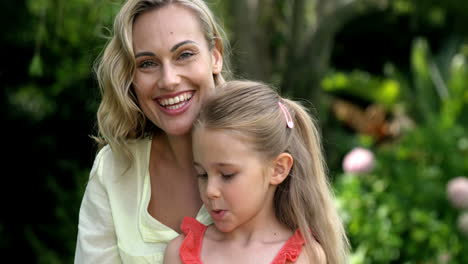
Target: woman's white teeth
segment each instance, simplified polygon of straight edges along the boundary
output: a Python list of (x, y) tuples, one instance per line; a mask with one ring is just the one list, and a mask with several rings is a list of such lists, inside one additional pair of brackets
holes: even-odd
[(183, 104), (177, 104), (179, 105), (167, 106), (167, 108), (171, 110), (175, 110), (181, 107), (182, 107)]
[(185, 93), (178, 96), (176, 96), (172, 98), (167, 99), (163, 99), (159, 100), (159, 102), (161, 105), (166, 107), (172, 110), (180, 108), (183, 104), (183, 103), (192, 97), (192, 94), (190, 93)]

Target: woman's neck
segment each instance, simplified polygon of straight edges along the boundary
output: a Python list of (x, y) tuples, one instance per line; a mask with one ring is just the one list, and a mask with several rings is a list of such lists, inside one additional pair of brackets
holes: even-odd
[(158, 155), (160, 160), (174, 164), (176, 167), (184, 169), (185, 168), (192, 168), (193, 164), (192, 145), (191, 134), (182, 135), (180, 136), (168, 135), (164, 133), (160, 133), (153, 136), (152, 148), (154, 152)]
[(198, 191), (196, 173), (193, 166), (190, 136), (178, 137), (170, 137), (162, 133), (154, 135), (152, 139), (149, 169), (151, 192), (151, 197), (148, 206), (148, 212), (157, 220), (180, 233), (180, 225), (184, 216), (189, 216), (196, 217), (202, 204)]

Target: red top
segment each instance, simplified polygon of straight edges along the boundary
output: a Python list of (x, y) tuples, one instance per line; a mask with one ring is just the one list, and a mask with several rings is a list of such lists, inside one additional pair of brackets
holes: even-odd
[[(202, 264), (200, 257), (203, 237), (207, 227), (193, 218), (189, 217), (185, 217), (181, 226), (181, 228), (185, 235), (185, 238), (181, 245), (179, 252), (181, 259), (184, 264)], [(287, 261), (292, 263), (296, 261), (302, 251), (302, 247), (305, 243), (305, 242), (299, 230), (295, 230), (297, 231), (288, 239), (274, 259), (270, 264), (285, 264)]]

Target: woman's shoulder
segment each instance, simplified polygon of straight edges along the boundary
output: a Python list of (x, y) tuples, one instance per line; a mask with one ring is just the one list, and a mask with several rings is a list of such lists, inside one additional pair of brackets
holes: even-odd
[(112, 151), (109, 145), (106, 145), (100, 149), (97, 153), (94, 160), (90, 174), (90, 178), (92, 178), (96, 175), (100, 175), (102, 171), (102, 165), (104, 161), (102, 161), (110, 158), (108, 157), (112, 157)]
[[(149, 151), (151, 140), (146, 138), (143, 139), (133, 140), (126, 142), (125, 148), (130, 154), (134, 156), (134, 158), (138, 158), (138, 156), (143, 155)], [(121, 157), (125, 155), (124, 154), (113, 149), (111, 147), (108, 143), (98, 151), (96, 155), (95, 162), (104, 161), (113, 161), (120, 162)]]
[[(141, 139), (126, 140), (125, 143), (120, 146), (123, 147), (129, 151), (130, 153), (135, 154), (139, 153), (141, 150), (149, 147), (151, 142), (151, 138), (139, 138)], [(100, 155), (100, 153), (107, 153), (107, 155), (115, 155), (117, 156), (122, 153), (117, 152), (112, 149), (110, 144), (106, 144), (98, 151), (97, 155)]]
[(148, 162), (151, 142), (149, 139), (142, 139), (138, 140), (135, 140), (128, 142), (127, 147), (128, 153), (132, 156), (133, 160), (131, 165), (124, 157), (126, 157), (121, 153), (117, 152), (108, 144), (101, 148), (96, 154), (90, 175), (97, 175), (100, 177), (105, 177), (102, 175), (121, 175), (129, 171), (130, 168), (146, 167), (146, 163)]

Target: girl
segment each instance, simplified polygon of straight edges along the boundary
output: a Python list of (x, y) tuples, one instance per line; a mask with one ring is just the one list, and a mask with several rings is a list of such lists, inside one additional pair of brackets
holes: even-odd
[(198, 185), (203, 202), (215, 224), (206, 226), (191, 218), (185, 218), (181, 228), (184, 234), (171, 241), (166, 250), (165, 263), (257, 263), (345, 263), (348, 245), (346, 235), (334, 204), (326, 174), (319, 134), (315, 125), (305, 109), (298, 103), (281, 97), (268, 86), (260, 83), (244, 81), (227, 82), (203, 107), (192, 131), (194, 163), (198, 176)]

